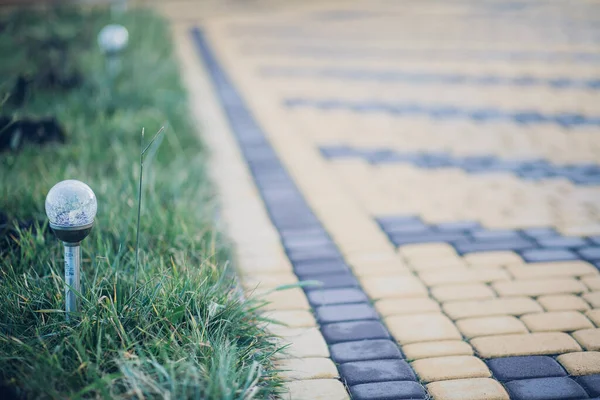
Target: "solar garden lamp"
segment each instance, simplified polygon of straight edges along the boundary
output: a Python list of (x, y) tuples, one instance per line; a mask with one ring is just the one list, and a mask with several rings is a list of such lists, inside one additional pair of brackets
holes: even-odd
[(108, 24), (99, 33), (97, 39), (99, 47), (105, 55), (106, 59), (106, 68), (111, 79), (117, 75), (120, 69), (120, 53), (127, 47), (129, 36), (128, 31), (124, 26), (116, 24)]
[(67, 321), (69, 317), (69, 312), (77, 312), (77, 293), (81, 291), (80, 280), (80, 273), (81, 255), (80, 244), (89, 234), (93, 226), (97, 208), (96, 196), (90, 187), (84, 183), (77, 180), (65, 180), (58, 183), (51, 188), (46, 198), (45, 207), (50, 226), (59, 240), (63, 241), (65, 257), (65, 308)]

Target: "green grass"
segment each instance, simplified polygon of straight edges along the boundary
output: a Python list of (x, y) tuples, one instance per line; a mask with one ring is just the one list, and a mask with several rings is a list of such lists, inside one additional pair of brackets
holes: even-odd
[[(69, 135), (66, 145), (26, 146), (17, 153), (5, 152), (0, 155), (0, 208), (12, 220), (37, 220), (34, 229), (20, 230), (0, 239), (0, 385), (11, 389), (18, 397), (45, 398), (271, 399), (282, 387), (270, 360), (278, 347), (266, 332), (257, 311), (261, 304), (255, 300), (243, 300), (232, 273), (228, 272), (228, 245), (215, 228), (216, 200), (206, 173), (205, 152), (193, 130), (165, 22), (148, 11), (135, 10), (113, 18), (105, 11), (62, 13), (50, 16), (24, 14), (1, 27), (0, 50), (15, 56), (0, 69), (0, 98), (12, 87), (16, 72), (34, 71), (46, 62), (25, 57), (15, 39), (31, 33), (43, 37), (55, 29), (76, 49), (68, 62), (82, 70), (83, 84), (72, 90), (34, 88), (24, 107), (12, 109), (8, 100), (0, 108), (0, 115), (56, 116)], [(62, 179), (78, 179), (90, 184), (98, 199), (98, 214), (93, 232), (83, 243), (82, 292), (79, 314), (69, 323), (65, 322), (62, 247), (45, 226), (44, 200), (49, 188)], [(108, 21), (124, 24), (130, 31), (130, 45), (123, 57), (123, 71), (111, 87), (104, 71), (104, 59), (96, 48), (95, 35)], [(147, 141), (164, 125), (166, 129), (161, 145), (151, 149), (144, 163), (144, 184), (140, 234), (140, 269), (136, 288), (134, 280), (140, 145), (140, 133), (144, 127)]]

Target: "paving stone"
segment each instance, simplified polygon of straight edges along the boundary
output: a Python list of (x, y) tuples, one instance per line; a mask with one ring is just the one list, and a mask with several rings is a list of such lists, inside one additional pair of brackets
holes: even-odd
[(336, 322), (340, 322), (362, 320), (379, 319), (377, 314), (370, 304), (364, 303), (356, 303), (358, 304), (342, 305), (323, 306), (315, 308), (315, 313), (319, 322), (322, 324), (326, 324)]
[(426, 394), (422, 386), (416, 382), (408, 381), (391, 381), (389, 382), (383, 382), (369, 383), (352, 386), (350, 390), (353, 400), (391, 400), (414, 399), (426, 399)]
[(585, 277), (582, 277), (581, 280), (590, 290), (600, 290), (600, 276), (589, 276)]
[(449, 380), (430, 383), (426, 386), (427, 390), (434, 400), (509, 400), (508, 394), (501, 384), (494, 380), (489, 378), (471, 378), (469, 379)]
[(443, 243), (423, 243), (421, 244), (402, 245), (398, 250), (399, 254), (404, 258), (410, 260), (440, 258), (447, 256), (451, 257), (457, 254), (455, 249), (451, 245)]
[(359, 284), (355, 277), (349, 272), (343, 273), (328, 274), (326, 275), (298, 275), (304, 281), (314, 281), (319, 283), (317, 284), (303, 287), (305, 291), (325, 289), (336, 289), (343, 288), (358, 287)]
[(441, 313), (427, 313), (423, 314), (407, 315), (386, 317), (385, 321), (391, 333), (397, 341), (403, 345), (418, 342), (461, 339), (461, 336), (451, 320)]
[(491, 373), (485, 363), (479, 358), (472, 356), (451, 356), (447, 357), (440, 357), (417, 360), (411, 363), (412, 368), (414, 369), (422, 382), (426, 383), (445, 380), (469, 378), (481, 378), (490, 377)]
[(470, 284), (456, 284), (433, 287), (431, 290), (432, 297), (441, 302), (461, 300), (470, 300), (494, 298), (495, 294), (488, 285), (481, 283), (474, 283)]
[(566, 370), (573, 376), (600, 374), (600, 352), (594, 351), (588, 351), (586, 352), (579, 352), (564, 354), (557, 357), (557, 361), (561, 363)]
[(575, 260), (579, 259), (578, 255), (572, 251), (565, 249), (533, 249), (531, 250), (525, 250), (521, 252), (521, 255), (525, 261), (530, 262), (539, 262), (560, 261)]
[(327, 344), (318, 328), (290, 328), (271, 326), (268, 329), (276, 335), (281, 336), (279, 340), (281, 346), (288, 346), (284, 351), (284, 353), (279, 355), (280, 358), (322, 357), (329, 357), (329, 352)]
[(411, 270), (420, 272), (427, 271), (440, 270), (444, 270), (450, 268), (460, 268), (468, 266), (463, 259), (458, 256), (452, 257), (435, 258), (427, 259), (422, 259), (410, 260), (408, 264)]
[(560, 365), (553, 358), (546, 356), (518, 356), (514, 357), (506, 357), (487, 360), (487, 364), (493, 373), (495, 378), (501, 381), (507, 381), (546, 377), (555, 377), (566, 376), (566, 373)]
[(538, 244), (542, 247), (549, 248), (575, 248), (585, 246), (590, 243), (586, 239), (577, 237), (566, 237), (559, 236), (555, 237), (548, 237), (537, 239)]
[(461, 254), (494, 251), (514, 251), (530, 249), (534, 247), (533, 242), (527, 239), (505, 239), (507, 240), (489, 242), (487, 241), (483, 241), (477, 242), (473, 241), (457, 242), (455, 245), (457, 251)]
[(431, 232), (426, 233), (416, 234), (404, 234), (400, 235), (396, 234), (390, 236), (390, 240), (397, 246), (404, 246), (408, 244), (421, 243), (441, 243), (450, 242), (463, 241), (467, 239), (466, 234), (458, 232), (441, 233)]
[(368, 298), (363, 292), (358, 289), (350, 288), (345, 289), (337, 289), (315, 290), (308, 292), (307, 295), (308, 300), (313, 306), (358, 303), (368, 302)]
[(481, 336), (498, 335), (517, 333), (527, 333), (528, 331), (521, 321), (515, 317), (511, 316), (496, 316), (492, 317), (484, 317), (463, 319), (456, 321), (456, 326), (467, 339)]
[(328, 358), (317, 358), (312, 357), (308, 358), (296, 358), (284, 359), (277, 362), (277, 368), (281, 370), (280, 375), (284, 380), (324, 379), (334, 379), (339, 377), (338, 372), (336, 367), (332, 360)]
[(291, 272), (285, 273), (257, 274), (247, 274), (242, 277), (242, 283), (245, 289), (252, 291), (257, 289), (260, 290), (264, 288), (273, 288), (282, 285), (290, 285), (298, 282), (298, 278)]
[(593, 328), (593, 324), (582, 314), (576, 311), (558, 311), (554, 312), (550, 312), (522, 315), (521, 320), (531, 332), (560, 331), (569, 332), (582, 329)]
[(257, 297), (267, 302), (264, 307), (264, 310), (309, 310), (310, 306), (302, 289), (298, 288), (292, 288), (290, 289), (276, 291), (262, 292), (256, 291), (255, 293)]
[(508, 266), (507, 269), (516, 279), (527, 279), (541, 278), (564, 277), (598, 276), (598, 270), (592, 265), (586, 262), (580, 261), (573, 261), (569, 262), (557, 262), (518, 266)]
[(316, 326), (316, 321), (312, 313), (306, 310), (274, 310), (263, 313), (263, 317), (277, 322), (289, 327), (294, 328), (308, 327), (312, 327)]
[(581, 376), (576, 378), (576, 381), (587, 391), (590, 396), (600, 396), (600, 374), (593, 374), (595, 375)]
[(579, 343), (585, 350), (592, 351), (596, 351), (600, 350), (600, 328), (594, 328), (590, 329), (585, 329), (576, 331), (571, 334)]
[(580, 351), (580, 347), (575, 340), (565, 333), (559, 332), (544, 332), (540, 333), (519, 334), (479, 337), (471, 340), (471, 344), (482, 358), (492, 358), (525, 355), (540, 355), (557, 354), (575, 351)]
[(533, 299), (525, 297), (514, 297), (510, 298), (498, 298), (486, 300), (470, 301), (457, 301), (444, 303), (442, 308), (445, 313), (453, 319), (459, 319), (473, 317), (480, 317), (502, 315), (512, 315), (517, 316), (530, 313), (543, 311), (542, 307)]
[(463, 258), (469, 265), (478, 267), (483, 266), (489, 266), (496, 267), (510, 265), (518, 265), (523, 264), (523, 260), (517, 253), (510, 251), (493, 251), (491, 252), (477, 252), (465, 254)]
[(366, 293), (373, 299), (401, 297), (412, 297), (427, 296), (427, 289), (416, 277), (409, 275), (404, 276), (402, 275), (398, 276), (392, 275), (390, 276), (384, 276), (366, 277), (361, 279), (362, 285)]
[(538, 239), (551, 237), (559, 235), (558, 234), (558, 233), (555, 229), (551, 228), (527, 228), (529, 229), (525, 229), (521, 230), (522, 233), (533, 238)]
[(434, 286), (454, 284), (465, 283), (481, 283), (502, 281), (510, 279), (510, 275), (505, 270), (498, 268), (475, 269), (461, 268), (455, 268), (446, 270), (422, 272), (418, 275), (427, 286)]
[(600, 291), (596, 291), (592, 292), (586, 293), (582, 295), (582, 298), (586, 301), (594, 308), (600, 308)]
[(593, 309), (595, 310), (590, 310), (585, 312), (585, 315), (598, 327), (600, 327), (600, 309)]
[(284, 386), (287, 390), (287, 393), (282, 394), (282, 399), (287, 400), (350, 400), (350, 396), (348, 394), (344, 385), (339, 380), (329, 379), (312, 379), (310, 380), (303, 380), (286, 382)]
[(362, 361), (384, 359), (401, 359), (403, 357), (396, 343), (390, 340), (378, 339), (380, 340), (364, 340), (349, 342), (338, 343), (330, 346), (330, 351), (332, 359), (337, 363), (342, 363), (354, 361)]
[(547, 311), (566, 311), (570, 310), (575, 311), (584, 311), (589, 310), (590, 306), (578, 296), (570, 295), (550, 295), (546, 296), (541, 296), (536, 299)]
[(441, 223), (434, 226), (435, 229), (442, 232), (450, 232), (461, 231), (459, 232), (467, 231), (471, 231), (477, 229), (481, 227), (480, 223), (475, 221), (459, 221), (457, 222), (451, 222)]
[(507, 390), (513, 400), (556, 400), (583, 399), (588, 397), (584, 389), (573, 380), (567, 377), (552, 377), (548, 378), (528, 379), (509, 382), (505, 384)]
[(390, 336), (388, 332), (380, 322), (376, 321), (356, 321), (354, 322), (348, 322), (334, 323), (326, 325), (321, 328), (323, 335), (329, 344), (342, 342), (372, 339), (388, 339)]
[(405, 355), (408, 360), (416, 360), (425, 358), (467, 355), (473, 355), (473, 350), (469, 344), (461, 340), (446, 340), (442, 341), (425, 342), (409, 344), (402, 347)]
[(407, 362), (403, 360), (393, 359), (387, 359), (383, 360), (379, 360), (361, 361), (345, 363), (339, 366), (340, 373), (349, 386), (365, 383), (381, 382), (386, 381), (415, 381), (416, 377), (414, 373)]
[(427, 312), (433, 312), (440, 311), (440, 307), (438, 303), (427, 297), (422, 297), (418, 298), (394, 299), (386, 299), (380, 300), (375, 303), (375, 307), (381, 316), (387, 316), (409, 314), (419, 314)]
[(579, 281), (571, 278), (555, 278), (553, 279), (521, 280), (494, 282), (492, 285), (493, 289), (501, 296), (537, 296), (553, 294), (566, 294), (570, 293), (577, 294), (586, 292), (587, 288)]
[(586, 248), (581, 248), (576, 251), (585, 259), (590, 260), (600, 260), (600, 247), (584, 247)]
[(328, 275), (336, 273), (340, 273), (349, 272), (349, 268), (343, 261), (339, 260), (319, 260), (313, 261), (294, 262), (294, 272), (299, 276), (312, 275), (310, 276), (319, 275)]
[(496, 241), (508, 239), (517, 239), (522, 238), (521, 234), (517, 231), (509, 230), (491, 230), (483, 229), (481, 230), (477, 230), (471, 231), (471, 235), (475, 240), (479, 242), (484, 241)]

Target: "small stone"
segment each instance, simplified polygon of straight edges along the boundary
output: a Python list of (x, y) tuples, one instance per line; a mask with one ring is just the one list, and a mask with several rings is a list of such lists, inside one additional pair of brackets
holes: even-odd
[(323, 324), (338, 322), (343, 322), (359, 320), (378, 319), (378, 316), (374, 309), (368, 304), (364, 303), (358, 303), (356, 304), (340, 305), (322, 306), (315, 309), (316, 316), (320, 323)]
[(416, 360), (425, 358), (466, 355), (473, 355), (473, 350), (469, 344), (461, 340), (444, 340), (446, 341), (423, 342), (410, 344), (403, 346), (403, 352), (408, 360)]
[(314, 306), (357, 303), (367, 302), (368, 298), (363, 292), (358, 289), (350, 288), (338, 289), (316, 290), (308, 292), (307, 296), (310, 303)]
[(403, 357), (396, 343), (389, 340), (379, 339), (381, 340), (364, 340), (349, 342), (338, 343), (330, 346), (330, 351), (332, 359), (337, 363), (342, 363), (354, 361), (361, 361), (381, 359), (401, 359)]
[(521, 320), (531, 332), (563, 331), (566, 332), (589, 328), (593, 328), (592, 323), (581, 313), (574, 311), (559, 311), (555, 312), (549, 312), (532, 314), (528, 314), (521, 317)]
[(584, 311), (589, 310), (590, 306), (584, 301), (580, 297), (573, 295), (550, 295), (546, 296), (541, 296), (536, 299), (547, 311)]
[(588, 397), (586, 391), (573, 380), (567, 377), (552, 377), (548, 378), (544, 378), (520, 380), (506, 383), (505, 385), (513, 400), (568, 400), (583, 399)]
[(350, 390), (353, 400), (383, 400), (422, 399), (426, 399), (426, 394), (423, 388), (419, 383), (410, 381), (391, 381), (389, 382), (380, 382), (363, 384), (352, 386)]
[(545, 332), (541, 333), (519, 334), (483, 337), (476, 338), (471, 341), (471, 344), (482, 358), (491, 358), (524, 355), (535, 355), (558, 354), (581, 350), (580, 346), (568, 334), (560, 332)]
[(551, 357), (547, 356), (518, 356), (516, 357), (507, 357), (492, 359), (487, 361), (488, 366), (492, 371), (495, 378), (501, 381), (507, 381), (546, 377), (554, 377), (567, 376), (562, 367)]
[(516, 333), (528, 333), (527, 329), (520, 320), (512, 316), (497, 316), (493, 317), (486, 317), (462, 319), (456, 322), (456, 325), (463, 335), (468, 339), (481, 336), (498, 335)]
[(335, 343), (362, 340), (371, 339), (388, 339), (390, 336), (385, 327), (378, 321), (357, 321), (353, 322), (345, 322), (328, 324), (322, 327), (322, 332), (327, 342), (331, 344)]
[(406, 344), (418, 342), (461, 339), (461, 336), (451, 320), (441, 313), (427, 313), (411, 315), (393, 316), (386, 318), (385, 321), (390, 331), (399, 343)]

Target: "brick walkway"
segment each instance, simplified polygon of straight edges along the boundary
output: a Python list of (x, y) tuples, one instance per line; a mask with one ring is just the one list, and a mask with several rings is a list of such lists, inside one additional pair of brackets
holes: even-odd
[(213, 153), (213, 171), (223, 202), (223, 219), (237, 250), (237, 266), (245, 288), (262, 293), (275, 286), (305, 280), (321, 281), (322, 285), (268, 293), (270, 316), (289, 325), (270, 328), (292, 346), (280, 362), (293, 400), (347, 399), (383, 399), (571, 399), (600, 398), (600, 45), (600, 1), (361, 1), (331, 2), (260, 2), (254, 8), (233, 3), (216, 10), (205, 3), (183, 2), (163, 9), (175, 20), (174, 30), (196, 114)]

